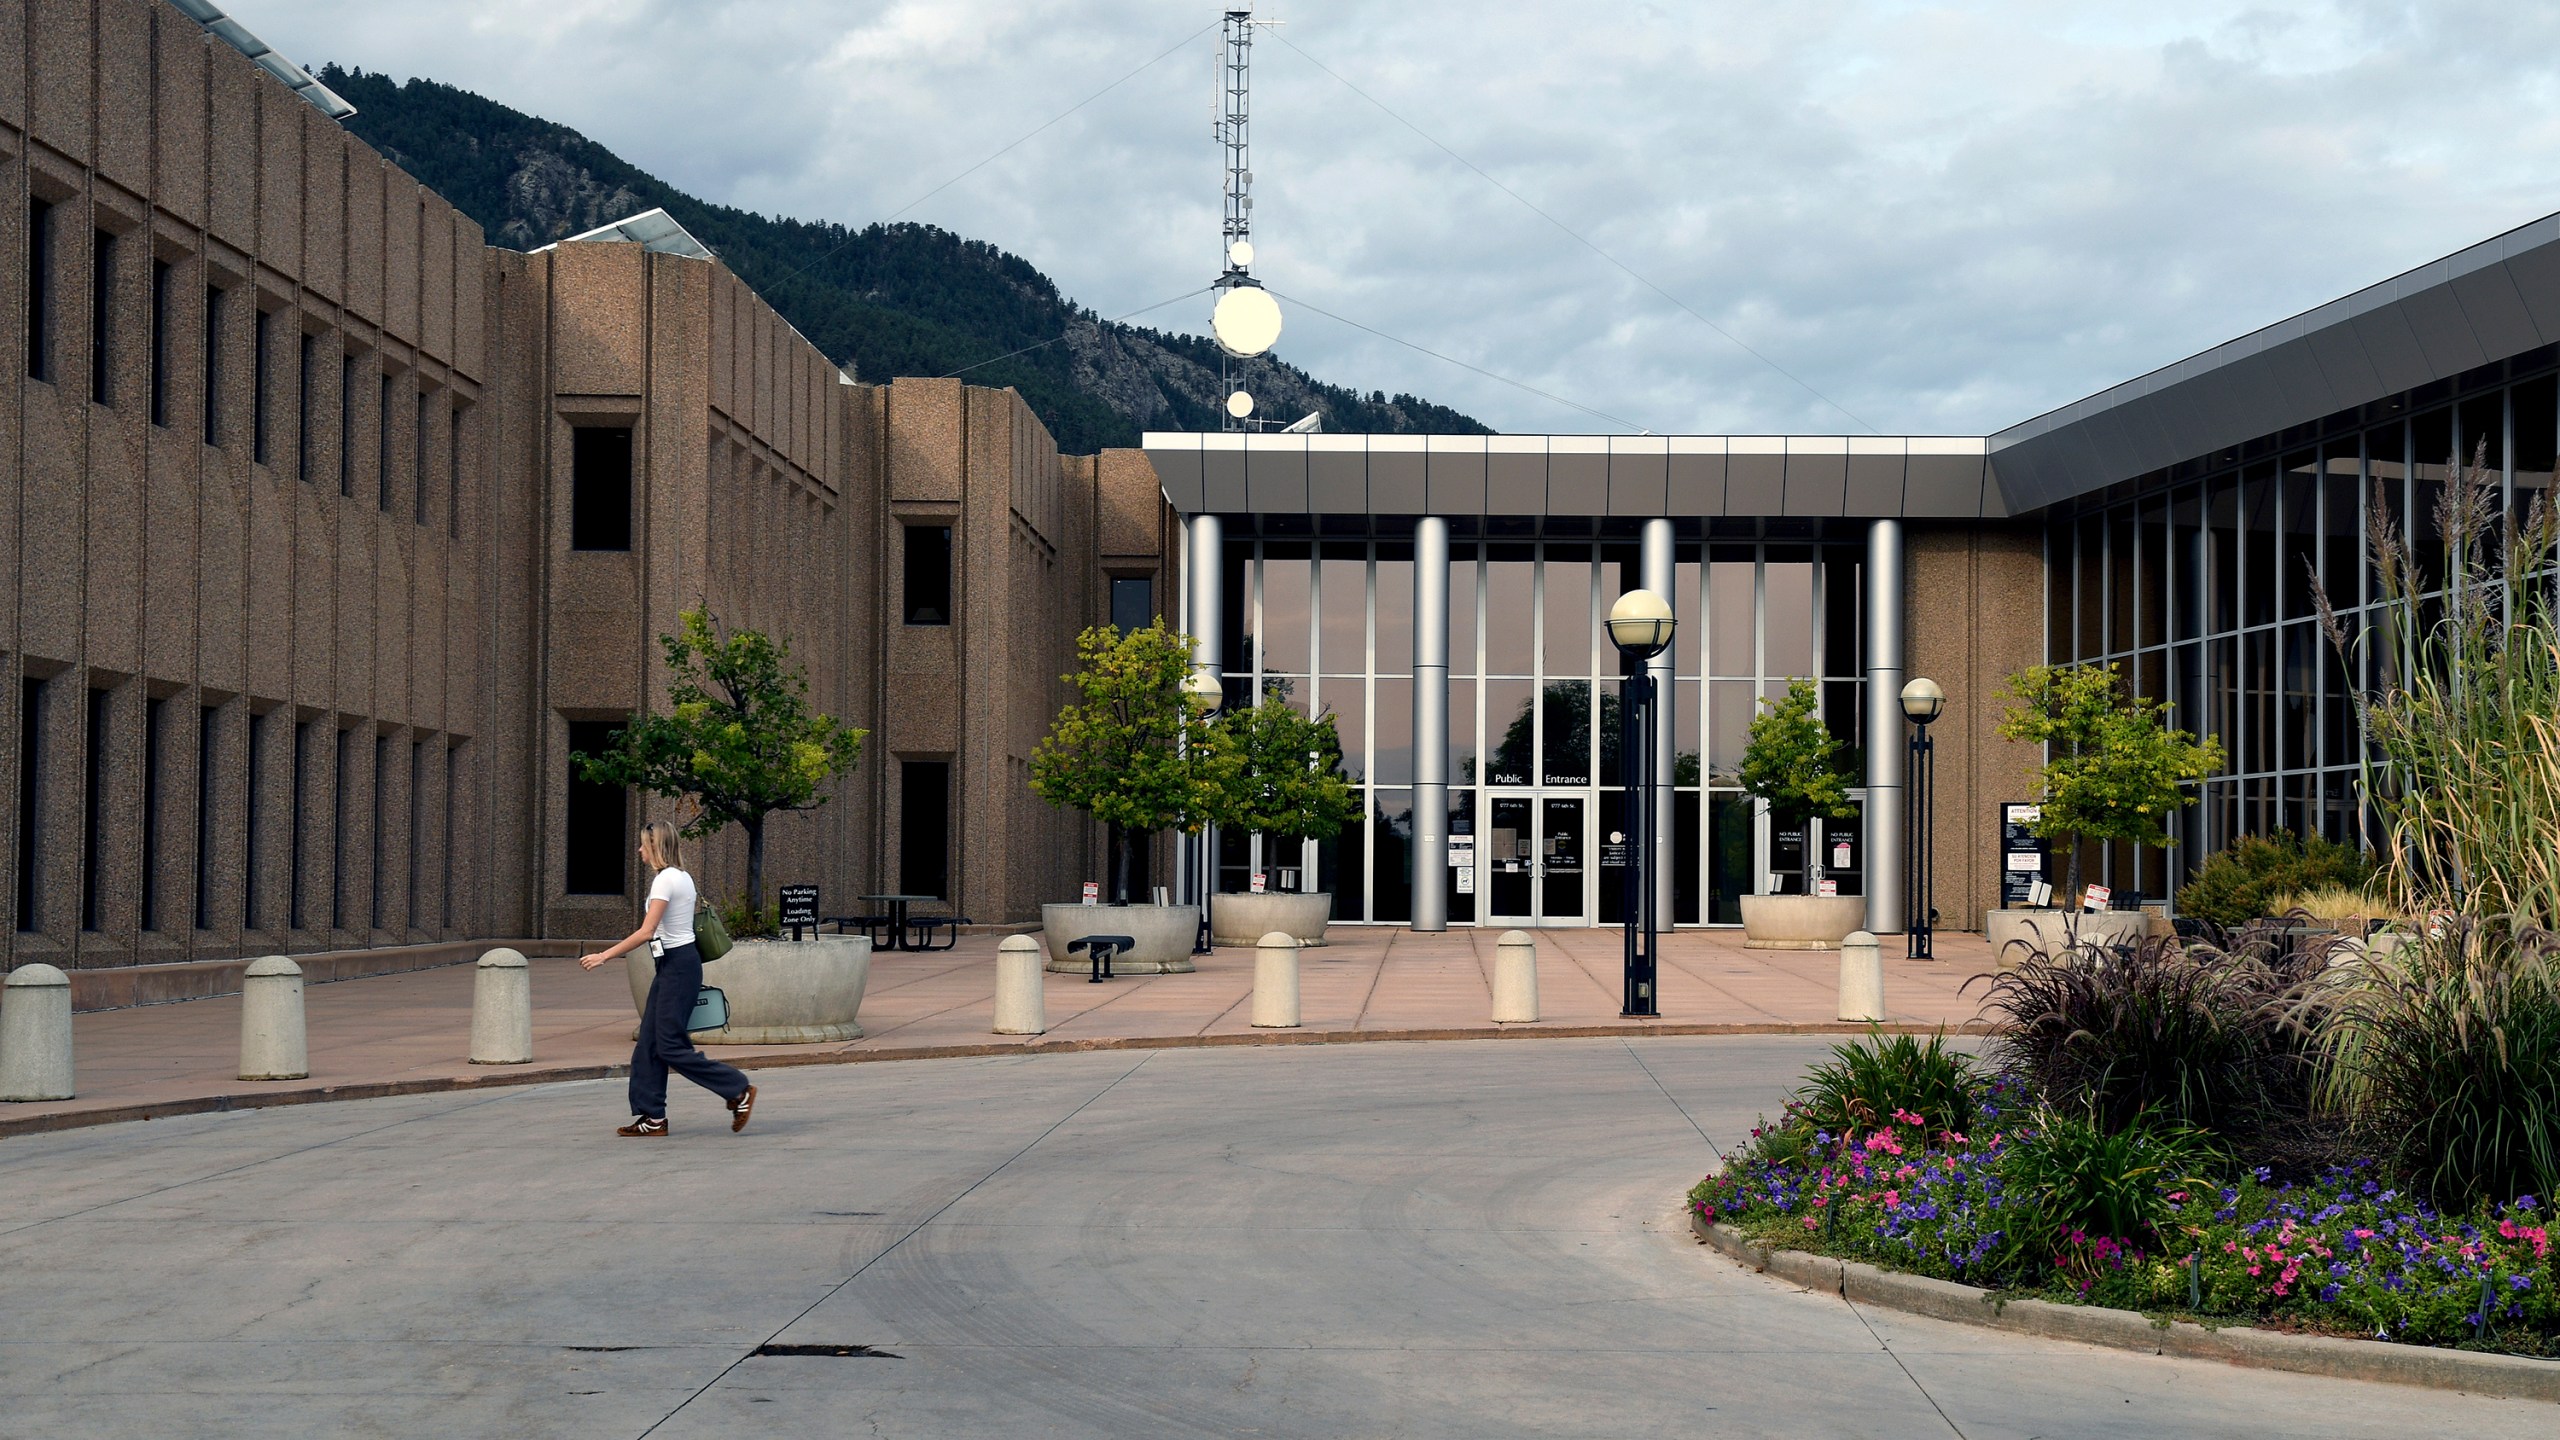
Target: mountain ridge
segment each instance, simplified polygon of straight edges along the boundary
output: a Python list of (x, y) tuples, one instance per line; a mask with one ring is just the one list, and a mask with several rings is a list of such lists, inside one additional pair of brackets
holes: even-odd
[[(971, 383), (1016, 388), (1069, 454), (1136, 444), (1142, 430), (1217, 430), (1223, 398), (1217, 346), (1206, 338), (1107, 320), (1069, 299), (1037, 268), (992, 244), (919, 223), (846, 226), (763, 215), (699, 199), (633, 165), (577, 131), (439, 81), (391, 77), (331, 63), (318, 76), (358, 109), (345, 126), (480, 224), (492, 243), (525, 251), (654, 208), (666, 209), (828, 357), (865, 380), (965, 372)], [(1356, 390), (1324, 382), (1285, 362), (1267, 358), (1257, 364), (1251, 389), (1266, 415), (1320, 415), (1327, 430), (1345, 432), (1490, 434), (1492, 429), (1459, 412), (1411, 395)]]

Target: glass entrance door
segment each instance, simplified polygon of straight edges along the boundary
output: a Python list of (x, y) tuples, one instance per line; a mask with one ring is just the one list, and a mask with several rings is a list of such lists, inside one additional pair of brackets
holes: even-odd
[(1489, 796), (1489, 816), (1480, 857), (1488, 925), (1586, 924), (1591, 913), (1587, 849), (1588, 797), (1495, 793)]

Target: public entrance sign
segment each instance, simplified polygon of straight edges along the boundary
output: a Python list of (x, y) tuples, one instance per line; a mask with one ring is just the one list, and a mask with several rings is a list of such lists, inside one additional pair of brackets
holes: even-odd
[(2011, 801), (2000, 806), (2001, 890), (2001, 908), (2036, 905), (2036, 893), (2043, 879), (2046, 861), (2044, 841), (2032, 831), (2041, 816), (2041, 805)]

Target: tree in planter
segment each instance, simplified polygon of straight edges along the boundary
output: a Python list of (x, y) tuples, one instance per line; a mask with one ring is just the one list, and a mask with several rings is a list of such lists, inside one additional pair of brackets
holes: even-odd
[(1274, 840), (1332, 839), (1363, 813), (1360, 799), (1342, 766), (1342, 750), (1332, 712), (1310, 717), (1300, 712), (1278, 686), (1268, 686), (1259, 704), (1229, 712), (1218, 721), (1216, 745), (1223, 760), (1224, 793), (1214, 821), (1266, 837), (1265, 854), (1272, 854)]
[(584, 778), (596, 783), (636, 787), (659, 795), (694, 799), (699, 808), (682, 832), (686, 838), (705, 838), (734, 823), (745, 829), (748, 850), (747, 915), (762, 918), (766, 818), (775, 813), (809, 810), (825, 803), (824, 786), (857, 763), (865, 733), (809, 708), (805, 674), (790, 662), (788, 646), (752, 629), (728, 630), (703, 608), (682, 611), (678, 633), (659, 637), (671, 678), (668, 713), (633, 716), (613, 748), (600, 755), (572, 755)]
[(1172, 829), (1193, 833), (1214, 818), (1225, 797), (1224, 769), (1228, 761), (1211, 722), (1194, 710), (1181, 690), (1195, 645), (1192, 638), (1167, 629), (1160, 617), (1146, 627), (1124, 632), (1108, 624), (1087, 630), (1078, 637), (1079, 671), (1061, 678), (1082, 697), (1061, 709), (1050, 733), (1040, 741), (1031, 758), (1031, 787), (1042, 799), (1059, 808), (1081, 810), (1116, 829), (1119, 865), (1114, 903), (1127, 904), (1136, 834)]
[(2221, 770), (2227, 757), (2221, 744), (2166, 725), (2167, 704), (2127, 693), (2114, 665), (2038, 665), (2009, 676), (2005, 691), (2013, 702), (1997, 726), (2002, 738), (2046, 747), (2047, 761), (2039, 772), (2041, 816), (2032, 829), (2041, 837), (2072, 840), (2067, 880), (2071, 894), (2080, 889), (2080, 841), (2117, 841), (2164, 850), (2175, 842), (2166, 830), (2167, 817), (2196, 798), (2180, 787)]
[(1850, 781), (1838, 740), (1818, 716), (1819, 694), (1813, 680), (1795, 678), (1782, 698), (1772, 702), (1763, 697), (1761, 710), (1751, 722), (1738, 776), (1741, 789), (1767, 803), (1774, 820), (1847, 819), (1857, 812), (1847, 793)]

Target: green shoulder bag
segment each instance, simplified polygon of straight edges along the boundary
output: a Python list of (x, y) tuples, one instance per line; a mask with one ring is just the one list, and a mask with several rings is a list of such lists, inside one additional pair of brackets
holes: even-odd
[(700, 906), (694, 918), (695, 942), (705, 963), (718, 960), (732, 949), (733, 941), (714, 906)]

